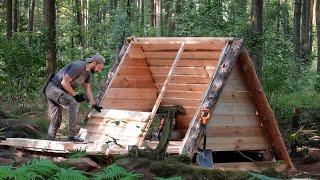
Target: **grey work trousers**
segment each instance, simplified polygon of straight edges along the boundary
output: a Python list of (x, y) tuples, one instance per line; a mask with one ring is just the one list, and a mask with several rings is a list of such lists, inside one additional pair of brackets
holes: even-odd
[(49, 83), (45, 91), (45, 93), (48, 99), (51, 99), (48, 101), (49, 105), (49, 113), (51, 120), (50, 125), (48, 131), (48, 135), (50, 139), (55, 139), (55, 138), (57, 131), (61, 124), (62, 118), (62, 109), (64, 109), (68, 111), (69, 119), (69, 137), (74, 137), (77, 133), (78, 132), (77, 125), (77, 118), (79, 103), (71, 96), (60, 88), (56, 86), (53, 82), (49, 82)]

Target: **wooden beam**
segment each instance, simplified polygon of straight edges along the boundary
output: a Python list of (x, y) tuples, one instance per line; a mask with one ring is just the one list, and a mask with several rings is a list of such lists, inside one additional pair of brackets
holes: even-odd
[(201, 114), (200, 109), (210, 109), (211, 112), (213, 112), (218, 101), (221, 93), (225, 85), (227, 80), (229, 77), (234, 66), (238, 56), (242, 50), (243, 46), (243, 39), (236, 39), (232, 41), (229, 41), (221, 54), (217, 68), (217, 69), (210, 84), (203, 100), (202, 104), (198, 110), (196, 116), (191, 122), (188, 130), (183, 141), (183, 143), (180, 150), (180, 154), (186, 154), (192, 157), (197, 150), (202, 136), (203, 130), (200, 125), (200, 121), (199, 121)]
[(259, 117), (266, 130), (267, 133), (269, 144), (270, 142), (274, 153), (277, 158), (285, 161), (289, 169), (294, 169), (294, 167), (286, 148), (284, 143), (279, 129), (274, 115), (272, 110), (265, 95), (254, 68), (251, 62), (248, 52), (246, 50), (240, 54), (239, 59), (239, 63), (242, 71), (245, 76), (247, 84), (255, 102)]
[(217, 41), (226, 42), (231, 41), (235, 38), (230, 37), (230, 38), (212, 37), (140, 37), (136, 39), (138, 40), (136, 41), (141, 42), (172, 42), (174, 41), (182, 43), (182, 42), (187, 41), (188, 43), (193, 42), (197, 43), (202, 42), (210, 42)]
[[(146, 128), (148, 130), (155, 115), (161, 102), (166, 90), (168, 85), (171, 80), (175, 69), (181, 57), (186, 44), (186, 42), (183, 42), (180, 47), (178, 53), (177, 53), (174, 61), (169, 72), (162, 88), (154, 105), (149, 118), (149, 122), (147, 123)], [(142, 137), (138, 145), (139, 146), (141, 146), (145, 137), (146, 133), (147, 132), (144, 132)]]

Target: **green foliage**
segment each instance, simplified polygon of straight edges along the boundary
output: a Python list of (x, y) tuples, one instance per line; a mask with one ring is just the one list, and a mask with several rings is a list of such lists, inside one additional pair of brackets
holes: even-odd
[(53, 162), (48, 160), (41, 160), (35, 159), (31, 161), (16, 169), (13, 174), (15, 180), (16, 179), (46, 179), (52, 176), (57, 172), (58, 172), (59, 168), (57, 165), (53, 164)]
[(12, 179), (13, 177), (13, 170), (11, 166), (0, 166), (0, 179)]
[(117, 165), (113, 164), (105, 168), (100, 172), (95, 174), (94, 175), (93, 179), (97, 180), (108, 179), (112, 180), (121, 179), (126, 179), (131, 180), (140, 179), (142, 176), (142, 174), (135, 173), (129, 172), (128, 172), (123, 168)]
[(68, 155), (69, 158), (79, 158), (86, 157), (87, 156), (87, 152), (84, 150), (78, 149), (76, 150), (72, 150)]
[(88, 178), (84, 175), (82, 171), (78, 170), (76, 170), (73, 168), (66, 169), (62, 168), (60, 168), (59, 172), (54, 175), (53, 177), (49, 178), (49, 180), (64, 180), (68, 179), (81, 180), (87, 180)]

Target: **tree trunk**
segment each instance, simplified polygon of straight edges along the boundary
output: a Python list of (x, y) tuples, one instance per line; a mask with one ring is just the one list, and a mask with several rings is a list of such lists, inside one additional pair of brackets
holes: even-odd
[(283, 37), (287, 38), (289, 34), (289, 18), (288, 5), (286, 0), (280, 0), (280, 4), (282, 13), (281, 13), (283, 18), (282, 19), (283, 35)]
[(8, 39), (11, 39), (12, 37), (12, 0), (6, 0), (6, 35)]
[(317, 74), (319, 74), (320, 76), (320, 0), (317, 0), (316, 3), (316, 21), (317, 37)]
[(300, 29), (301, 23), (300, 25), (301, 19), (301, 0), (295, 0), (294, 10), (294, 14), (293, 31), (294, 31), (293, 34), (294, 52), (295, 66), (295, 71), (297, 75), (300, 73), (301, 69), (300, 70), (301, 58), (301, 52), (300, 35)]
[(152, 27), (156, 27), (156, 11), (155, 4), (155, 0), (151, 0), (150, 4), (151, 6), (150, 5), (151, 9), (151, 25)]
[(82, 35), (83, 33), (82, 34), (83, 24), (83, 18), (81, 8), (82, 10), (81, 4), (81, 0), (75, 0), (76, 21), (78, 26), (77, 28), (78, 30), (77, 36), (79, 43), (82, 46), (80, 47), (84, 47), (84, 43)]
[(141, 27), (141, 28), (143, 31), (144, 34), (144, 23), (145, 25), (144, 19), (145, 11), (144, 4), (144, 0), (141, 0), (140, 5), (141, 3), (141, 9), (140, 7), (141, 13), (140, 21), (141, 25), (140, 23)]
[(44, 9), (43, 7), (44, 13), (44, 23), (46, 30), (45, 36), (46, 38), (46, 47), (47, 51), (46, 56), (46, 72), (47, 76), (51, 73), (56, 71), (57, 66), (56, 61), (57, 57), (55, 56), (57, 55), (56, 48), (56, 13), (55, 0), (44, 0)]
[(35, 0), (30, 0), (29, 11), (28, 25), (27, 29), (30, 33), (31, 32), (33, 31), (34, 17), (35, 4)]
[(302, 0), (301, 26), (301, 42), (302, 52), (301, 56), (304, 63), (305, 64), (309, 64), (309, 61), (311, 54), (308, 53), (312, 51), (309, 50), (310, 41), (309, 43), (310, 37), (310, 21), (309, 23), (310, 17), (309, 19), (310, 11), (310, 0)]
[(18, 12), (19, 4), (19, 0), (13, 0), (13, 32), (17, 32), (18, 26)]
[(251, 20), (252, 28), (254, 43), (253, 42), (254, 45), (252, 49), (252, 54), (251, 52), (253, 63), (254, 61), (254, 66), (258, 75), (258, 76), (261, 80), (262, 67), (263, 59), (263, 53), (262, 55), (263, 47), (263, 28), (262, 24), (263, 4), (263, 0), (252, 0), (252, 9)]

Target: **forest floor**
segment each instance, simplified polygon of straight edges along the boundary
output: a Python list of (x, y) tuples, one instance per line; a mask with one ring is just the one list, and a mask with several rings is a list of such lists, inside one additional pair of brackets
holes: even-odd
[[(214, 171), (200, 170), (184, 160), (169, 157), (167, 160), (154, 162), (145, 156), (139, 157), (113, 157), (103, 156), (98, 158), (84, 154), (84, 155), (77, 158), (89, 158), (90, 164), (85, 168), (77, 164), (77, 161), (69, 164), (69, 167), (73, 167), (83, 171), (92, 171), (92, 169), (96, 171), (101, 168), (109, 165), (115, 163), (124, 168), (128, 171), (143, 174), (145, 179), (152, 179), (156, 177), (165, 177), (180, 176), (184, 179), (199, 179), (193, 173), (198, 174), (199, 172), (203, 173), (206, 178), (215, 177), (222, 177), (222, 179), (232, 179), (232, 177), (240, 177), (236, 179), (245, 179), (249, 177), (247, 173), (232, 171)], [(41, 118), (35, 118), (40, 115), (27, 114), (18, 119), (10, 117), (4, 113), (0, 112), (0, 136), (11, 137), (18, 137), (29, 138), (46, 139), (46, 134), (49, 123)], [(320, 149), (304, 147), (305, 148), (300, 148), (301, 153), (299, 158), (292, 158), (294, 164), (297, 169), (295, 172), (277, 172), (274, 167), (269, 167), (263, 170), (259, 171), (259, 174), (263, 174), (269, 177), (287, 178), (291, 177), (300, 178), (311, 178), (320, 179)], [(6, 165), (10, 165), (15, 167), (19, 167), (35, 158), (48, 158), (53, 161), (65, 161), (69, 159), (68, 155), (65, 155), (59, 158), (50, 156), (46, 157), (42, 155), (25, 152), (21, 154), (21, 152), (14, 151), (14, 149), (6, 147), (0, 147), (0, 167)], [(311, 148), (313, 153), (309, 153)]]

